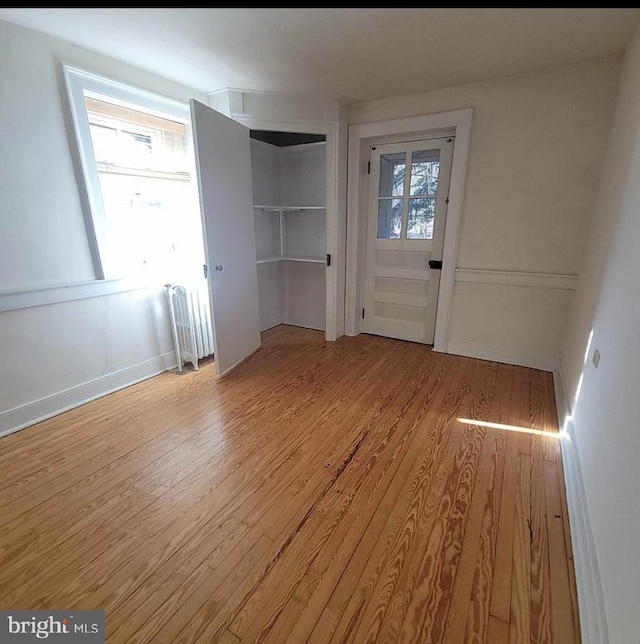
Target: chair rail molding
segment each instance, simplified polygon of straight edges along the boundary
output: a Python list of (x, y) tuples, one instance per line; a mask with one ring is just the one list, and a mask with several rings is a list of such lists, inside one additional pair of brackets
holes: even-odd
[(576, 290), (578, 276), (570, 274), (542, 273), (522, 271), (477, 269), (460, 267), (455, 269), (455, 282), (483, 283), (530, 287), (569, 290)]
[[(60, 285), (36, 287), (4, 291), (0, 291), (0, 313), (14, 310), (78, 300), (148, 289), (155, 289), (148, 282), (124, 279), (114, 279), (112, 280), (98, 280)], [(157, 286), (156, 290), (161, 291), (161, 287)]]

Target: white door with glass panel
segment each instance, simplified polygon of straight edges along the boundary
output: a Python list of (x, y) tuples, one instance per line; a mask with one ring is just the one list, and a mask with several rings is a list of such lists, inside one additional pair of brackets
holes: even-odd
[(364, 332), (428, 344), (433, 343), (452, 155), (454, 138), (446, 138), (375, 146), (371, 147), (365, 291), (364, 322)]

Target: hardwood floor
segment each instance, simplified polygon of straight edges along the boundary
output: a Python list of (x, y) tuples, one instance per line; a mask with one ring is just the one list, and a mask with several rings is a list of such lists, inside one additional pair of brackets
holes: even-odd
[[(181, 377), (171, 372), (110, 395), (0, 440), (0, 608), (104, 608), (108, 643), (151, 642), (393, 642), (522, 644), (526, 642), (567, 644), (579, 641), (574, 583), (551, 373), (434, 353), (428, 347), (365, 335), (325, 344), (321, 333), (282, 325), (263, 334), (263, 348), (225, 378), (216, 378), (211, 364)], [(525, 429), (520, 431), (477, 424), (473, 420)]]

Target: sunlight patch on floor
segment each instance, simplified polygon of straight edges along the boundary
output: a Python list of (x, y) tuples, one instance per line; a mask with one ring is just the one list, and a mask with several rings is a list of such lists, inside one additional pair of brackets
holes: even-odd
[(466, 418), (458, 418), (457, 421), (464, 424), (471, 425), (495, 429), (511, 431), (559, 439), (565, 438), (565, 432), (548, 431), (499, 423)]

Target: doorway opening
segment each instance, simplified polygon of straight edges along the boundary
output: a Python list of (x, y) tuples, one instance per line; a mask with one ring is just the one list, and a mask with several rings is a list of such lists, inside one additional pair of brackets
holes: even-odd
[(327, 169), (326, 136), (321, 134), (260, 130), (250, 130), (250, 140), (256, 243), (256, 254), (260, 324), (261, 332), (282, 323), (325, 331), (327, 327), (326, 284), (327, 252), (326, 215), (327, 193)]
[[(393, 203), (379, 205), (380, 196), (391, 198), (399, 195), (381, 195), (379, 179), (374, 193), (370, 185), (373, 147), (391, 144), (453, 138), (446, 208), (446, 219), (440, 256), (423, 257), (417, 270), (439, 272), (439, 286), (435, 295), (437, 306), (432, 342), (435, 351), (447, 352), (449, 319), (456, 271), (457, 244), (461, 219), (473, 110), (470, 108), (419, 116), (358, 124), (349, 127), (347, 190), (347, 245), (346, 252), (345, 333), (354, 336), (366, 331), (365, 325), (367, 313), (367, 260), (372, 244), (374, 249), (377, 241), (367, 244), (368, 239), (378, 240), (378, 207), (389, 208), (393, 219)], [(410, 198), (430, 198), (432, 193), (411, 195), (410, 191), (403, 195), (402, 213), (395, 217), (406, 218), (405, 230), (409, 230)], [(423, 210), (412, 206), (412, 230), (427, 230), (429, 221)], [(389, 306), (403, 306), (402, 297), (408, 294), (400, 294), (398, 302), (384, 302)], [(415, 240), (405, 234), (404, 245), (408, 248)], [(418, 255), (403, 250), (403, 254), (415, 262)], [(437, 217), (433, 215), (433, 236), (437, 236)], [(391, 288), (392, 284), (378, 284), (378, 291)], [(381, 216), (381, 231), (384, 227), (386, 214), (384, 210)], [(395, 267), (410, 271), (412, 265)], [(422, 297), (429, 299), (429, 292), (422, 290)], [(429, 267), (428, 261), (443, 262)], [(390, 249), (379, 248), (378, 253), (384, 253)], [(376, 238), (369, 232), (372, 225)], [(423, 335), (417, 341), (426, 342)], [(412, 152), (428, 150), (424, 148)], [(379, 241), (389, 242), (383, 238)]]

